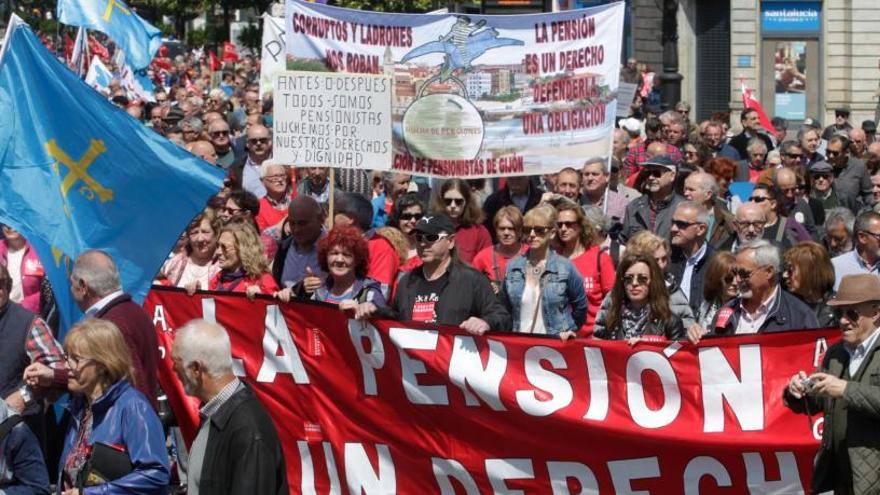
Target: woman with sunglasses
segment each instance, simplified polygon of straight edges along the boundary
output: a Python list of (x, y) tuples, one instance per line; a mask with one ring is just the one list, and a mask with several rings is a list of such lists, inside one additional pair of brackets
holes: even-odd
[(587, 298), (587, 315), (581, 330), (588, 333), (592, 331), (596, 315), (603, 300), (612, 289), (615, 279), (615, 269), (607, 250), (601, 248), (597, 240), (594, 227), (587, 219), (582, 208), (578, 205), (570, 202), (564, 202), (556, 206), (557, 213), (555, 246), (558, 254), (569, 259), (583, 278), (584, 291)]
[(833, 288), (835, 280), (834, 268), (827, 250), (819, 244), (814, 242), (804, 242), (796, 245), (784, 252), (783, 257), (783, 269), (782, 276), (784, 288), (795, 295), (814, 311), (820, 328), (834, 327), (838, 324), (834, 317), (833, 310), (827, 303), (833, 294)]
[(417, 223), (424, 215), (424, 207), (417, 193), (411, 192), (400, 196), (393, 206), (389, 218), (388, 225), (397, 229), (404, 235), (407, 240), (408, 245), (407, 260), (400, 266), (400, 271), (405, 272), (413, 269), (421, 265), (421, 260), (417, 253), (417, 246), (414, 228)]
[[(58, 476), (59, 493), (63, 495), (79, 495), (85, 486), (85, 493), (119, 493), (166, 494), (169, 481), (169, 463), (162, 424), (150, 403), (133, 385), (132, 363), (129, 349), (121, 332), (111, 321), (89, 318), (76, 324), (66, 336), (63, 346), (69, 372), (67, 387), (72, 397), (67, 407), (72, 419), (65, 435)], [(89, 460), (100, 444), (111, 451), (121, 451), (131, 463), (131, 472), (110, 482), (95, 481), (89, 475)]]
[(487, 276), (496, 294), (500, 292), (501, 286), (508, 262), (515, 257), (524, 253), (529, 247), (521, 241), (523, 234), (522, 230), (523, 218), (522, 214), (518, 208), (512, 205), (508, 205), (499, 209), (494, 218), (493, 223), (498, 243), (482, 250), (472, 259), (472, 266), (483, 274)]
[(736, 263), (735, 255), (728, 251), (719, 251), (708, 262), (704, 278), (703, 295), (703, 301), (695, 315), (697, 322), (701, 329), (712, 328), (718, 313), (725, 304), (737, 297), (739, 290), (734, 274)]
[(582, 278), (570, 260), (549, 249), (556, 232), (555, 228), (557, 217), (555, 209), (548, 204), (541, 204), (526, 213), (523, 220), (528, 251), (510, 261), (507, 266), (502, 287), (501, 299), (509, 309), (513, 322), (512, 331), (524, 333), (556, 335), (564, 340), (575, 336), (584, 323), (587, 307)]
[(628, 250), (621, 261), (617, 271), (618, 275), (610, 296), (610, 304), (607, 311), (600, 311), (594, 329), (594, 338), (617, 340), (626, 340), (632, 345), (647, 336), (654, 336), (672, 340), (681, 339), (684, 335), (684, 327), (680, 318), (671, 311), (669, 297), (661, 269), (652, 257), (638, 254)]
[(468, 184), (463, 179), (451, 179), (444, 182), (435, 198), (434, 205), (434, 212), (444, 213), (450, 217), (456, 226), (455, 241), (456, 249), (459, 259), (470, 265), (475, 255), (482, 250), (492, 245), (491, 237), (487, 229), (482, 225), (483, 217), (483, 212)]
[(251, 299), (257, 294), (272, 294), (279, 289), (271, 274), (260, 240), (256, 232), (249, 223), (234, 222), (222, 228), (218, 240), (218, 253), (217, 258), (221, 270), (211, 280), (208, 287), (209, 290), (225, 292), (244, 292)]

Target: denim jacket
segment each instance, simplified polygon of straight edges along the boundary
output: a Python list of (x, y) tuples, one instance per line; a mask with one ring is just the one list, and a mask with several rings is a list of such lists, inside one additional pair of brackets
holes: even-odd
[[(586, 316), (587, 304), (582, 277), (570, 261), (550, 250), (540, 282), (542, 317), (547, 333), (555, 335), (567, 330), (577, 331), (583, 324)], [(522, 298), (526, 281), (526, 270), (527, 260), (526, 255), (520, 255), (508, 262), (506, 269), (501, 298), (509, 309), (513, 320), (512, 332), (520, 329), (520, 321)]]

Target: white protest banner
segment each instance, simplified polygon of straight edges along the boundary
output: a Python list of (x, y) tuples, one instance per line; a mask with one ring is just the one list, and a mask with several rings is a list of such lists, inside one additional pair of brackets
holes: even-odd
[(273, 157), (277, 162), (299, 166), (326, 166), (339, 168), (390, 170), (392, 157), (391, 112), (391, 78), (366, 74), (327, 73), (307, 71), (284, 71), (274, 73), (273, 95), (274, 105)]
[(618, 87), (617, 110), (617, 117), (628, 117), (631, 112), (631, 106), (634, 99), (637, 88), (636, 84), (621, 82)]
[(489, 177), (554, 173), (567, 166), (579, 167), (590, 158), (608, 159), (616, 112), (624, 11), (623, 1), (594, 8), (547, 14), (498, 16), (469, 16), (460, 14), (410, 15), (351, 10), (293, 0), (286, 0), (286, 26), (288, 65), (295, 70), (380, 74), (392, 77), (393, 170), (439, 177)]
[(264, 13), (263, 20), (263, 29), (261, 53), (260, 92), (261, 99), (264, 93), (272, 90), (272, 76), (275, 72), (285, 70), (285, 44), (286, 44), (283, 18), (276, 18)]

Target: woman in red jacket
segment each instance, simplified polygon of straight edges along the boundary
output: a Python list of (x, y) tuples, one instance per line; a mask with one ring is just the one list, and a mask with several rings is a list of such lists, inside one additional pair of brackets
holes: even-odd
[(461, 179), (451, 179), (444, 182), (434, 200), (433, 212), (445, 213), (452, 219), (456, 226), (455, 241), (455, 248), (459, 259), (470, 265), (475, 255), (483, 249), (492, 245), (491, 237), (487, 229), (482, 225), (483, 219), (483, 212), (480, 205), (466, 182)]
[(256, 294), (264, 294), (271, 295), (279, 289), (271, 275), (259, 236), (249, 222), (234, 222), (221, 229), (218, 241), (218, 260), (221, 270), (212, 279), (209, 285), (209, 290), (229, 292), (245, 292), (249, 298), (253, 298)]
[(596, 316), (604, 298), (613, 288), (615, 280), (615, 269), (609, 254), (595, 242), (594, 228), (587, 219), (579, 205), (569, 202), (563, 202), (557, 206), (557, 252), (571, 261), (582, 277), (588, 305), (586, 320), (580, 331), (588, 333), (592, 332)]

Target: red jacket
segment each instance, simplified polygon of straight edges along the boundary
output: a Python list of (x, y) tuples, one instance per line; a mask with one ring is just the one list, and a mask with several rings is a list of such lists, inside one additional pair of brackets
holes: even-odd
[(212, 277), (207, 290), (216, 291), (223, 291), (245, 293), (248, 287), (256, 285), (260, 287), (260, 293), (270, 295), (279, 290), (278, 286), (272, 277), (271, 273), (265, 272), (258, 278), (254, 278), (246, 276), (237, 280), (232, 283), (226, 284), (222, 283), (220, 278), (224, 272), (220, 271)]
[(369, 262), (367, 272), (367, 277), (377, 281), (381, 284), (383, 293), (389, 301), (394, 288), (400, 268), (400, 258), (398, 253), (389, 240), (374, 231), (370, 231), (365, 237), (367, 237), (369, 256)]
[[(42, 279), (45, 277), (45, 270), (36, 253), (29, 244), (26, 243), (25, 250), (20, 269), (22, 284), (23, 299), (20, 304), (25, 308), (38, 315), (40, 311), (40, 287)], [(5, 240), (4, 240), (0, 242), (0, 263), (7, 267), (8, 246)]]

